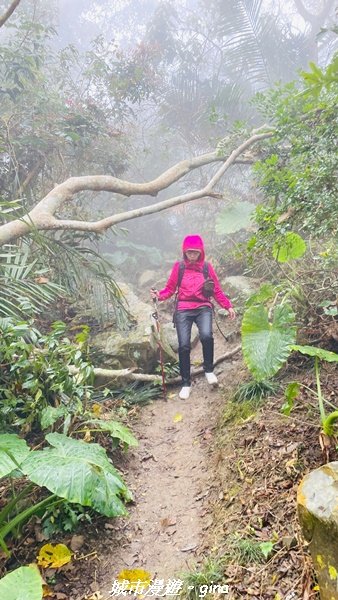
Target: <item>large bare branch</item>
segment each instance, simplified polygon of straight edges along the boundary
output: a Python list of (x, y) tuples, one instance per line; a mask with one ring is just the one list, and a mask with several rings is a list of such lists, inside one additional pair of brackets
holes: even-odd
[[(94, 368), (93, 370), (95, 378), (100, 378), (100, 380), (113, 381), (130, 380), (132, 381), (161, 383), (162, 379), (160, 375), (139, 373), (136, 373), (131, 369), (126, 368), (117, 370), (101, 368)], [(220, 363), (233, 357), (241, 350), (241, 345), (237, 345), (231, 350), (215, 359), (214, 364), (215, 366)], [(178, 376), (173, 378), (169, 378), (165, 381), (167, 385), (174, 385), (181, 382), (181, 377)], [(191, 376), (194, 377), (203, 373), (205, 368), (201, 367), (191, 369)], [(78, 374), (79, 369), (71, 365), (67, 368), (71, 374)]]
[(21, 0), (13, 0), (11, 4), (5, 13), (1, 16), (0, 17), (0, 26), (1, 28), (10, 17), (19, 4)]
[[(91, 176), (73, 177), (58, 185), (50, 192), (24, 217), (0, 226), (0, 246), (26, 234), (34, 230), (66, 230), (89, 231), (100, 233), (119, 223), (157, 212), (201, 198), (214, 197), (221, 197), (214, 189), (216, 185), (230, 166), (237, 162), (243, 162), (242, 154), (254, 144), (272, 136), (273, 131), (265, 126), (253, 132), (251, 136), (230, 153), (227, 158), (216, 151), (198, 156), (178, 163), (153, 180), (145, 183), (134, 183), (108, 176)], [(58, 218), (56, 214), (60, 211), (64, 203), (72, 200), (75, 194), (84, 191), (104, 191), (126, 196), (141, 195), (157, 196), (160, 191), (167, 188), (191, 171), (200, 167), (217, 162), (223, 162), (215, 174), (203, 188), (189, 193), (176, 196), (153, 204), (106, 217), (97, 221), (66, 220)]]

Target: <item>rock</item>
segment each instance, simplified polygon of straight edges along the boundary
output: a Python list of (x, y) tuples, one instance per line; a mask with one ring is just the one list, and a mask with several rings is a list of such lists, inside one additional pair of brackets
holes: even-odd
[(322, 466), (306, 475), (302, 480), (298, 489), (297, 499), (299, 519), (304, 537), (309, 544), (309, 548), (314, 564), (320, 590), (320, 600), (330, 600), (338, 598), (338, 460)]
[[(133, 325), (129, 330), (120, 332), (113, 328), (108, 329), (95, 335), (91, 339), (91, 343), (93, 347), (103, 357), (99, 366), (105, 368), (119, 369), (124, 368), (133, 368), (148, 373), (154, 372), (158, 364), (159, 355), (158, 342), (158, 335), (155, 320), (151, 317), (154, 312), (154, 307), (141, 301), (130, 289), (127, 285), (123, 283), (118, 284), (122, 291), (128, 304), (128, 309), (133, 319)], [(177, 358), (166, 338), (165, 330), (161, 323), (161, 341), (164, 352), (164, 361), (176, 360)]]
[(138, 282), (138, 286), (141, 287), (150, 287), (154, 286), (158, 278), (158, 273), (152, 270), (145, 270), (147, 271), (143, 271), (139, 277)]
[(229, 276), (222, 280), (221, 284), (224, 291), (227, 296), (238, 306), (238, 304), (244, 304), (247, 299), (254, 293), (259, 289), (260, 284), (259, 280), (250, 277), (242, 276)]

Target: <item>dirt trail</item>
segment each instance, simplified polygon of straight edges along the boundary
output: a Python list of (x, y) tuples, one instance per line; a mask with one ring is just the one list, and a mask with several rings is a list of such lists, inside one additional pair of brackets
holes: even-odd
[[(178, 398), (179, 388), (169, 389), (168, 402), (159, 400), (143, 409), (139, 421), (134, 430), (139, 440), (139, 447), (128, 455), (124, 477), (135, 498), (135, 504), (129, 508), (129, 517), (112, 525), (110, 546), (102, 559), (98, 581), (101, 592), (106, 597), (117, 574), (123, 569), (142, 568), (150, 572), (153, 578), (168, 580), (177, 577), (178, 573), (196, 565), (207, 530), (211, 523), (207, 505), (212, 479), (212, 472), (208, 471), (208, 450), (212, 436), (212, 431), (217, 421), (223, 402), (221, 393), (222, 387), (236, 376), (239, 354), (231, 360), (220, 364), (215, 370), (219, 378), (220, 388), (212, 390), (202, 375), (194, 381), (190, 398), (184, 402)], [(234, 346), (216, 338), (216, 357)], [(200, 345), (194, 351), (193, 358), (200, 359)]]

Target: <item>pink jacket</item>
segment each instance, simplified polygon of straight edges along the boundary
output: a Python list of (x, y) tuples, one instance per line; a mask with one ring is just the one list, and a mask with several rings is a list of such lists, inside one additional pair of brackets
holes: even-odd
[[(205, 280), (203, 272), (203, 266), (205, 257), (203, 239), (197, 235), (191, 235), (184, 239), (182, 247), (185, 266), (184, 272), (181, 284), (178, 291), (178, 299), (177, 310), (186, 310), (198, 308), (202, 306), (212, 306), (211, 301), (203, 295), (202, 290)], [(165, 288), (159, 291), (159, 300), (163, 301), (175, 294), (177, 287), (180, 261), (177, 261), (173, 267)], [(214, 283), (214, 298), (221, 307), (227, 309), (232, 307), (230, 300), (223, 292), (216, 274), (211, 264), (208, 263), (209, 277), (213, 279)], [(190, 249), (200, 250), (200, 255), (199, 260), (195, 263), (189, 263), (184, 252)]]

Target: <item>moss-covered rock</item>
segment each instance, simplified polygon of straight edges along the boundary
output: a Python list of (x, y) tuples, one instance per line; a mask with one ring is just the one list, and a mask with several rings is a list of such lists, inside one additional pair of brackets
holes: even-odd
[[(108, 329), (92, 337), (91, 344), (102, 355), (101, 367), (116, 369), (127, 368), (135, 368), (144, 372), (149, 373), (153, 372), (158, 364), (159, 357), (158, 342), (159, 338), (157, 330), (156, 323), (152, 317), (154, 309), (150, 302), (147, 304), (141, 301), (131, 290), (125, 283), (119, 285), (126, 299), (129, 311), (133, 318), (133, 327), (127, 331), (121, 332), (117, 332), (114, 328)], [(164, 361), (176, 360), (176, 356), (167, 339), (165, 333), (164, 329), (161, 325), (161, 344), (164, 351)]]
[(338, 461), (324, 465), (305, 476), (299, 485), (297, 499), (299, 518), (304, 537), (308, 543), (317, 576), (321, 600), (338, 600)]

